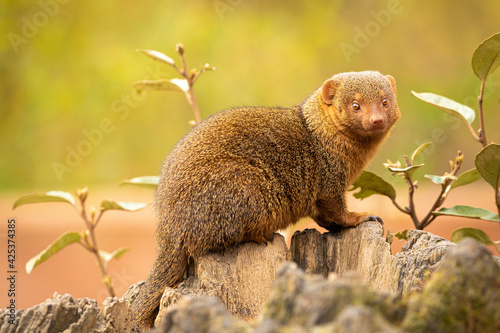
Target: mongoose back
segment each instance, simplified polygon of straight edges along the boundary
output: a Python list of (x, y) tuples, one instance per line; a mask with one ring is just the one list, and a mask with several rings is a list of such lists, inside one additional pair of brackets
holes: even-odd
[(165, 287), (173, 287), (181, 282), (190, 256), (196, 257), (212, 251), (222, 250), (244, 241), (266, 242), (278, 230), (286, 228), (304, 217), (310, 217), (323, 227), (331, 231), (339, 226), (352, 227), (366, 221), (382, 221), (378, 217), (365, 213), (349, 212), (346, 207), (345, 192), (372, 158), (400, 115), (396, 99), (396, 87), (394, 77), (376, 72), (368, 71), (337, 74), (329, 79), (301, 105), (292, 108), (244, 107), (222, 111), (208, 118), (192, 129), (174, 148), (165, 160), (156, 194), (155, 204), (159, 218), (156, 233), (157, 253), (153, 268), (133, 305), (134, 319), (140, 329), (151, 328)]

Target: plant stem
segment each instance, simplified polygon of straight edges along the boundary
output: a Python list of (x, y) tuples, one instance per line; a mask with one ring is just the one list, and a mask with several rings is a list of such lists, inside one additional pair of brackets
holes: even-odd
[(103, 260), (100, 256), (98, 247), (95, 235), (95, 228), (102, 215), (102, 210), (99, 214), (95, 222), (89, 220), (87, 216), (84, 202), (80, 198), (81, 210), (80, 214), (85, 223), (87, 228), (90, 241), (88, 245), (81, 243), (84, 247), (95, 255), (96, 259), (102, 275), (105, 284), (111, 297), (115, 297), (115, 295), (111, 282), (110, 278), (107, 271), (107, 267), (104, 265)]
[[(111, 297), (115, 297), (114, 289), (113, 289), (110, 278), (108, 274), (106, 265), (104, 265), (103, 260), (100, 255), (94, 231), (95, 230), (95, 226), (96, 224), (91, 225), (89, 229), (89, 235), (91, 243), (92, 249), (91, 247), (91, 251), (95, 256), (99, 267), (105, 284)], [(97, 221), (99, 220), (101, 215), (102, 215), (102, 211), (96, 220)]]
[(410, 214), (409, 213), (408, 209), (403, 208), (397, 203), (395, 199), (391, 199), (395, 207), (402, 212), (406, 214)]
[[(446, 199), (449, 193), (452, 184), (454, 180), (448, 177), (442, 185), (441, 191), (438, 197), (433, 205), (427, 214), (424, 218), (420, 223), (422, 230), (430, 224), (437, 216), (432, 214), (435, 210), (441, 206)], [(450, 174), (452, 176), (456, 176), (461, 166), (463, 155), (461, 151), (458, 151), (455, 161)]]
[(414, 197), (415, 187), (410, 176), (406, 173), (405, 172), (406, 176), (405, 179), (407, 183), (409, 191), (409, 205), (408, 212), (414, 223), (415, 227), (419, 230), (421, 230), (419, 221), (415, 210)]
[(195, 97), (193, 89), (193, 83), (188, 81), (189, 86), (189, 90), (186, 94), (187, 99), (191, 106), (192, 106), (195, 118), (196, 123), (198, 124), (201, 122), (201, 118), (197, 103)]
[(477, 99), (478, 101), (478, 110), (480, 122), (480, 128), (478, 132), (479, 138), (478, 142), (479, 141), (483, 146), (483, 147), (487, 146), (487, 142), (485, 130), (484, 116), (483, 109), (483, 103), (484, 93), (486, 81), (486, 75), (481, 82), (480, 94)]
[[(500, 187), (496, 189), (495, 197), (496, 201), (496, 204), (499, 217), (500, 215)], [(499, 175), (500, 177), (500, 174)]]
[(195, 81), (199, 75), (199, 72), (191, 78), (188, 72), (185, 59), (183, 50), (182, 52), (179, 52), (182, 64), (182, 69), (180, 69), (174, 64), (174, 68), (185, 78), (188, 83), (188, 91), (184, 92), (187, 99), (193, 110), (195, 120), (197, 124), (201, 122), (201, 118), (198, 106), (194, 94), (193, 85)]

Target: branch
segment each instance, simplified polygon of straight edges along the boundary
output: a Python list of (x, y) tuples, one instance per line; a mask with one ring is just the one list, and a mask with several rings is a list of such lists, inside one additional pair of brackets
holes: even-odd
[[(420, 223), (421, 229), (422, 230), (430, 224), (437, 216), (432, 214), (437, 208), (441, 206), (446, 199), (449, 193), (451, 186), (454, 181), (453, 179), (447, 179), (442, 185), (441, 191), (438, 197), (433, 205), (427, 214), (424, 218)], [(453, 164), (452, 169), (450, 175), (455, 177), (461, 166), (463, 159), (463, 155), (461, 151), (458, 151), (457, 156)]]
[(484, 116), (483, 109), (483, 105), (484, 93), (486, 81), (486, 75), (481, 82), (480, 94), (477, 99), (478, 101), (478, 110), (480, 122), (480, 128), (478, 131), (479, 138), (477, 139), (483, 146), (483, 147), (487, 146), (487, 142), (485, 130)]
[(410, 213), (408, 209), (409, 208), (403, 208), (397, 203), (395, 199), (391, 199), (392, 201), (392, 202), (397, 209), (404, 213), (409, 215)]

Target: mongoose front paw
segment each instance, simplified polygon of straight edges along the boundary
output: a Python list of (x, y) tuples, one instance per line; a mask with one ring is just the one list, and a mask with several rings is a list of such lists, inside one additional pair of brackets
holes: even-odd
[(363, 222), (378, 222), (382, 225), (384, 225), (384, 223), (382, 219), (378, 216), (372, 215), (368, 215)]

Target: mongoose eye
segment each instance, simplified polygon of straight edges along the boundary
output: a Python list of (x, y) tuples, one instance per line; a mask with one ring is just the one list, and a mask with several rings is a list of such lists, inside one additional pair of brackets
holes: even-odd
[(352, 103), (352, 109), (356, 111), (358, 111), (362, 108), (360, 106), (357, 102), (353, 102), (355, 103)]
[(388, 104), (388, 102), (386, 98), (384, 98), (382, 102), (383, 106), (387, 106)]

